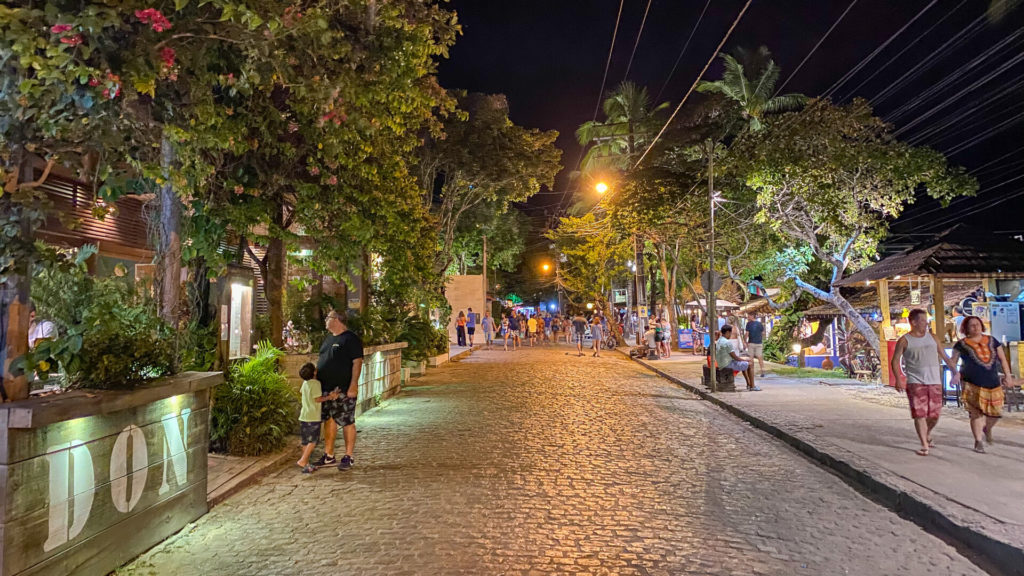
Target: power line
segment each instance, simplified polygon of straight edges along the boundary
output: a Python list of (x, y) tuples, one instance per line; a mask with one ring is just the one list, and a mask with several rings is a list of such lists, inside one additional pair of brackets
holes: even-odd
[(624, 81), (627, 79), (643, 32), (647, 18), (652, 2), (652, 0), (648, 0), (637, 35), (623, 79)]
[(661, 96), (671, 80), (677, 68), (704, 16), (712, 0), (707, 0), (707, 1), (700, 15), (677, 58), (669, 74), (654, 101), (656, 103), (660, 100)]
[(731, 25), (713, 53), (685, 95), (657, 135), (648, 146), (642, 155), (633, 167), (635, 169), (639, 166), (666, 130), (686, 102), (689, 96), (697, 86), (704, 74), (710, 66), (751, 4), (753, 0), (747, 0), (743, 7)]
[(843, 99), (851, 98), (858, 90), (875, 77), (883, 70), (891, 64), (908, 50), (915, 45), (935, 28), (966, 3), (968, 0), (962, 0), (958, 5), (948, 12), (931, 26), (891, 58), (883, 65), (879, 67), (868, 77), (850, 91)]
[(910, 216), (905, 218), (901, 218), (897, 219), (897, 223), (901, 225), (905, 223), (936, 212), (947, 210), (968, 201), (976, 201), (982, 195), (984, 195), (1000, 187), (1017, 179), (1013, 178), (988, 187), (978, 196), (958, 198), (946, 206), (939, 206)]
[(928, 10), (938, 2), (938, 0), (933, 0), (921, 10), (909, 21), (892, 35), (881, 45), (871, 53), (856, 66), (850, 70), (822, 95), (828, 97), (847, 81), (863, 68), (869, 62), (910, 26)]
[[(995, 198), (977, 206), (965, 212), (952, 215), (929, 224), (925, 229), (931, 229), (948, 224), (953, 221), (978, 212), (986, 210), (1014, 198), (1024, 195), (1024, 190), (1019, 191), (1001, 198)], [(990, 188), (986, 192), (998, 187), (1024, 178), (1024, 174), (1012, 178), (1004, 181)]]
[(839, 17), (819, 40), (791, 74), (787, 78), (776, 90), (775, 95), (777, 96), (788, 83), (793, 78), (838, 25), (859, 0), (853, 0), (843, 13)]
[[(596, 121), (603, 97), (606, 83), (616, 41), (620, 22), (625, 0), (620, 0), (620, 6), (619, 6), (607, 59), (593, 115), (592, 122)], [(580, 153), (574, 171), (578, 171), (584, 155), (585, 147), (581, 145)], [(565, 192), (558, 205), (564, 204), (567, 195), (570, 189), (567, 185)]]
[(975, 168), (968, 173), (972, 174), (977, 173), (982, 170), (981, 169), (991, 165), (1000, 160), (1009, 156), (1023, 152), (1024, 152), (1024, 146), (1020, 147), (1000, 156), (989, 161)]
[(1024, 118), (1024, 112), (1017, 114), (1010, 118), (983, 132), (977, 136), (957, 146), (946, 151), (947, 155), (953, 155), (973, 146), (978, 143), (987, 139), (1017, 123)]

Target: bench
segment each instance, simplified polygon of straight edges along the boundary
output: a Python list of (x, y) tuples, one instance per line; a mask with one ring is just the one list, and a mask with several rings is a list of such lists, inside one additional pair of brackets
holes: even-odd
[[(716, 370), (717, 374), (715, 391), (724, 392), (735, 392), (735, 372), (730, 368), (719, 368)], [(703, 384), (711, 390), (710, 381), (710, 367), (704, 364), (703, 369)]]

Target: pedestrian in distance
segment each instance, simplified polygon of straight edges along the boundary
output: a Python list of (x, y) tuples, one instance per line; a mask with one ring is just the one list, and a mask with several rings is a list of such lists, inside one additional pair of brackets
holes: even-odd
[(560, 317), (556, 315), (556, 316), (552, 318), (551, 325), (551, 329), (552, 339), (553, 343), (557, 345), (559, 341), (560, 334), (561, 328), (561, 322)]
[(493, 341), (493, 337), (495, 330), (494, 321), (489, 312), (485, 312), (482, 320), (481, 321), (481, 326), (483, 330), (485, 341), (485, 349), (490, 350)]
[(510, 337), (510, 323), (509, 319), (506, 314), (503, 313), (502, 316), (500, 330), (503, 340), (503, 350), (508, 352), (508, 341)]
[(530, 316), (527, 322), (528, 338), (530, 342), (530, 346), (533, 347), (537, 338), (538, 323), (536, 315)]
[(339, 390), (323, 396), (321, 384), (316, 378), (317, 373), (315, 365), (311, 363), (306, 363), (299, 369), (299, 375), (303, 380), (300, 390), (301, 404), (301, 409), (299, 417), (302, 451), (301, 456), (297, 463), (303, 473), (313, 473), (317, 468), (308, 462), (320, 439), (321, 423), (321, 403), (329, 400), (334, 402), (341, 395)]
[[(930, 332), (927, 313), (921, 309), (910, 310), (908, 317), (911, 330), (896, 342), (892, 362), (896, 377), (896, 388), (900, 391), (905, 391), (908, 397), (911, 414), (922, 447), (915, 452), (921, 456), (927, 456), (933, 444), (932, 432), (939, 419), (944, 401), (940, 361), (945, 363), (956, 374), (956, 366), (945, 352), (937, 338)], [(954, 383), (960, 379), (958, 375), (954, 375)]]
[(763, 355), (763, 341), (765, 329), (764, 325), (757, 319), (755, 313), (748, 313), (748, 321), (744, 329), (746, 336), (747, 348), (750, 358), (758, 360), (760, 372), (760, 377), (765, 378), (765, 371)]
[(595, 314), (592, 319), (591, 326), (591, 334), (593, 346), (592, 345), (594, 351), (592, 355), (594, 357), (600, 357), (600, 352), (601, 348), (603, 331), (600, 314)]
[[(355, 416), (358, 392), (358, 384), (363, 363), (363, 345), (361, 339), (349, 329), (345, 321), (337, 311), (332, 311), (327, 314), (325, 325), (330, 334), (324, 340), (320, 349), (316, 372), (323, 388), (339, 394), (337, 399), (324, 401), (321, 405), (321, 420), (325, 422), (324, 427), (325, 443), (323, 456), (314, 465), (319, 468), (337, 464), (338, 470), (348, 470), (353, 466), (356, 437)], [(346, 455), (338, 461), (334, 456), (336, 438), (339, 426), (342, 430)]]
[[(993, 440), (992, 430), (1001, 417), (1001, 410), (1004, 403), (1004, 388), (1011, 386), (1010, 367), (1000, 342), (992, 336), (984, 334), (984, 324), (978, 316), (969, 315), (964, 317), (961, 327), (962, 338), (953, 347), (951, 361), (954, 365), (961, 359), (960, 376), (962, 387), (961, 399), (968, 411), (972, 433), (975, 440), (974, 450), (979, 453), (986, 453), (982, 439), (991, 444)], [(1002, 375), (998, 374), (1001, 367)]]
[(662, 330), (662, 335), (663, 353), (665, 358), (671, 357), (671, 324), (667, 316), (662, 316), (660, 319)]
[(572, 319), (572, 323), (575, 341), (577, 345), (578, 356), (583, 356), (583, 348), (587, 322), (586, 318), (581, 314), (577, 313)]
[(735, 345), (732, 340), (733, 327), (728, 324), (724, 324), (720, 331), (720, 335), (716, 343), (716, 355), (715, 359), (719, 368), (727, 368), (743, 374), (745, 379), (748, 391), (762, 391), (755, 383), (752, 365), (749, 358), (742, 357), (737, 353)]
[(461, 347), (466, 347), (466, 324), (467, 322), (465, 313), (460, 310), (456, 319), (457, 339), (457, 345)]
[(509, 318), (509, 335), (512, 339), (513, 346), (511, 351), (515, 351), (520, 343), (520, 339), (519, 335), (520, 325), (519, 318), (514, 312)]
[(551, 313), (545, 313), (543, 319), (543, 328), (544, 344), (550, 344), (553, 332), (552, 330), (553, 320)]
[(474, 338), (476, 323), (476, 319), (474, 314), (472, 308), (468, 308), (467, 314), (467, 318), (466, 327), (468, 339), (468, 345), (471, 349), (474, 345)]

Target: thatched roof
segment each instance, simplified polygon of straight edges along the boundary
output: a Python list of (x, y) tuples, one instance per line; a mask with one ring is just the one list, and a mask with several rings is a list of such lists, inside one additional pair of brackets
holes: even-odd
[[(932, 300), (929, 286), (927, 282), (921, 282), (921, 304), (914, 305), (910, 303), (911, 284), (916, 289), (918, 282), (890, 281), (889, 286), (890, 314), (895, 317), (901, 314), (903, 309), (926, 308)], [(876, 285), (856, 290), (846, 298), (854, 308), (863, 314), (879, 311), (879, 303)], [(943, 283), (944, 307), (951, 307), (956, 305), (965, 298), (981, 288), (980, 284), (968, 281), (966, 282), (947, 282)], [(803, 316), (811, 318), (830, 318), (844, 315), (841, 311), (829, 302), (804, 311)]]
[(853, 286), (870, 281), (900, 277), (917, 277), (933, 275), (944, 278), (978, 279), (985, 278), (1015, 278), (1024, 277), (1024, 243), (1010, 237), (995, 236), (989, 231), (980, 230), (957, 224), (935, 236), (919, 242), (902, 252), (886, 258), (837, 282), (841, 286)]

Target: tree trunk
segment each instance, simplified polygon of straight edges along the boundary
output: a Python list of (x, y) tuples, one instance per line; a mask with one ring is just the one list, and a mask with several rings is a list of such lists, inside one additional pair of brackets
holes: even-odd
[(360, 316), (365, 319), (370, 303), (370, 291), (372, 270), (369, 251), (364, 249), (362, 252), (360, 278), (359, 311)]
[[(264, 280), (265, 295), (268, 302), (271, 335), (269, 339), (274, 346), (280, 349), (283, 345), (283, 290), (285, 255), (284, 239), (274, 236), (269, 239), (266, 260), (267, 276)], [(274, 209), (274, 225), (283, 232), (284, 220), (284, 205), (278, 204)]]
[(660, 266), (663, 279), (664, 291), (663, 301), (667, 309), (667, 313), (670, 323), (670, 328), (667, 341), (671, 349), (674, 338), (674, 333), (676, 324), (675, 319), (675, 313), (673, 303), (670, 299), (672, 291), (671, 283), (672, 279), (669, 273), (667, 263), (668, 252), (667, 245), (663, 244), (659, 247), (659, 252)]
[(876, 354), (880, 356), (880, 343), (878, 334), (871, 326), (852, 306), (839, 292), (839, 287), (833, 287), (831, 291), (827, 292), (805, 282), (798, 278), (794, 278), (796, 285), (818, 298), (829, 302), (839, 308), (855, 327), (865, 338)]
[(158, 252), (160, 263), (160, 317), (176, 328), (178, 317), (178, 309), (180, 302), (181, 278), (181, 205), (171, 182), (170, 173), (174, 157), (174, 152), (169, 140), (165, 135), (161, 144), (161, 166), (164, 172), (165, 183), (159, 188), (160, 212)]
[[(32, 370), (12, 372), (10, 366), (12, 361), (25, 355), (28, 351), (31, 276), (32, 262), (15, 263), (15, 270), (8, 274), (6, 286), (0, 289), (0, 361), (2, 361), (2, 383), (0, 399), (5, 402), (26, 399), (29, 395), (28, 375)], [(19, 216), (22, 238), (31, 238), (34, 232), (28, 213), (14, 203), (8, 193), (0, 197), (0, 209), (9, 214)], [(20, 177), (21, 182), (32, 182), (34, 173), (26, 153), (26, 158), (21, 162)]]

